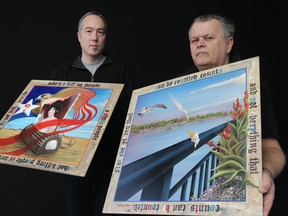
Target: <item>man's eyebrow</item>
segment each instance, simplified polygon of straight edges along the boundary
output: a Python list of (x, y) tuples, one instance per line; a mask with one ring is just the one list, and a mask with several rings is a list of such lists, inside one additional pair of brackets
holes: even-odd
[(83, 29), (94, 29), (92, 27), (88, 26), (87, 26)]
[(100, 28), (96, 28), (96, 29), (92, 27), (88, 26), (84, 28), (84, 29), (88, 30), (87, 29), (91, 30), (95, 30), (94, 29), (98, 31), (98, 30), (102, 30), (105, 31), (106, 29), (104, 27)]
[(204, 35), (195, 36), (191, 36), (191, 38), (195, 38), (196, 39), (202, 37), (204, 37), (213, 36), (209, 33), (208, 33)]

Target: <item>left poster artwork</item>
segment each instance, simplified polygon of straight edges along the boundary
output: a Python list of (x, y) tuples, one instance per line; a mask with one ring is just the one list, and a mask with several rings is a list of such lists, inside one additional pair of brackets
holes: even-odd
[(0, 122), (0, 163), (29, 168), (78, 176), (85, 176), (87, 170), (107, 125), (124, 85), (113, 83), (101, 83), (65, 81), (31, 80), (18, 98), (2, 118)]

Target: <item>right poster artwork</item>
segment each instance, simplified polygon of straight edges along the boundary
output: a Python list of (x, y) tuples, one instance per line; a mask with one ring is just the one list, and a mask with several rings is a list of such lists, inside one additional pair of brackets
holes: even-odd
[(248, 59), (154, 84), (133, 91), (120, 144), (104, 206), (103, 213), (151, 215), (220, 215), (263, 216), (263, 196), (258, 189), (262, 179), (261, 124), (260, 79), (259, 56)]

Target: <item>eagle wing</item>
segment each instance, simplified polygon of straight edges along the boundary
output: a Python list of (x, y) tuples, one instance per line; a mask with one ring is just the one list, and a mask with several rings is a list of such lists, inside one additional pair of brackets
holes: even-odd
[(52, 106), (57, 104), (60, 108), (57, 118), (64, 118), (66, 114), (69, 110), (72, 106), (73, 107), (75, 112), (74, 115), (75, 118), (79, 117), (81, 112), (82, 113), (86, 111), (83, 110), (87, 110), (87, 106), (89, 106), (89, 100), (93, 98), (96, 94), (94, 91), (88, 89), (76, 87), (70, 87), (61, 90), (55, 94), (45, 93), (40, 95), (35, 99), (38, 99), (40, 102), (39, 112), (42, 113), (46, 111)]

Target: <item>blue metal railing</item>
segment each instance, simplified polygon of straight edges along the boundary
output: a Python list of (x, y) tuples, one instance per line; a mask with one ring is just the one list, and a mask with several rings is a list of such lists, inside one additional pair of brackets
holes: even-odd
[[(189, 190), (189, 197), (199, 197), (210, 185), (209, 179), (213, 174), (212, 169), (216, 167), (217, 163), (216, 157), (210, 152), (171, 188), (171, 182), (174, 166), (193, 153), (197, 149), (221, 133), (228, 123), (224, 123), (220, 125), (199, 134), (200, 141), (194, 150), (194, 144), (189, 138), (155, 153), (147, 156), (124, 166), (122, 168), (118, 183), (114, 201), (126, 201), (137, 193), (142, 190), (141, 197), (141, 201), (168, 201), (181, 187), (181, 193), (180, 200), (187, 200), (187, 191)], [(199, 173), (198, 187), (196, 188), (197, 175), (196, 171), (199, 169)], [(188, 186), (188, 181), (192, 177), (190, 188)]]

